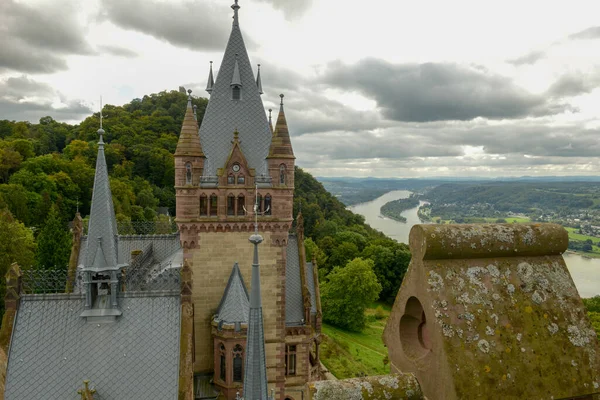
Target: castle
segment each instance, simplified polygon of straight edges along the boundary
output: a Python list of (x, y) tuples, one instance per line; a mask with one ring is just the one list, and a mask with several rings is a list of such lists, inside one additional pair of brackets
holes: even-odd
[(176, 220), (180, 233), (184, 259), (189, 260), (195, 278), (193, 295), (194, 311), (195, 356), (194, 370), (197, 374), (214, 373), (214, 383), (231, 400), (242, 384), (242, 361), (246, 356), (247, 313), (240, 311), (248, 309), (246, 285), (251, 271), (252, 247), (247, 244), (257, 216), (258, 229), (264, 238), (260, 256), (266, 366), (269, 390), (274, 390), (276, 399), (300, 399), (306, 382), (319, 379), (319, 338), (321, 326), (321, 315), (316, 265), (306, 260), (300, 215), (296, 231), (292, 234), (295, 159), (284, 111), (284, 96), (280, 94), (280, 107), (274, 129), (267, 117), (261, 98), (263, 92), (260, 71), (254, 76), (240, 28), (238, 12), (240, 8), (235, 0), (232, 31), (215, 81), (211, 65), (206, 91), (211, 95), (200, 129), (190, 106), (188, 107), (175, 155)]

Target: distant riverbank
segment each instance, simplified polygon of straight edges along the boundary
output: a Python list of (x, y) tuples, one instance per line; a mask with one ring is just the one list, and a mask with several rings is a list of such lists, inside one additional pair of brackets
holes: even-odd
[[(385, 203), (395, 200), (408, 198), (412, 192), (405, 190), (395, 190), (387, 193), (371, 201), (355, 205), (347, 208), (352, 211), (365, 217), (365, 221), (372, 227), (382, 232), (388, 236), (400, 242), (407, 243), (410, 231), (413, 225), (422, 223), (418, 216), (419, 205), (402, 212), (401, 215), (406, 219), (406, 223), (399, 222), (381, 215), (380, 209)], [(600, 259), (585, 257), (588, 255), (578, 253), (568, 252), (563, 255), (568, 268), (579, 292), (581, 297), (592, 297), (596, 295), (600, 295)]]
[(418, 196), (413, 193), (408, 198), (404, 198), (390, 201), (381, 206), (380, 209), (381, 214), (387, 217), (395, 220), (402, 223), (406, 223), (407, 219), (401, 214), (405, 211), (419, 206), (419, 201)]

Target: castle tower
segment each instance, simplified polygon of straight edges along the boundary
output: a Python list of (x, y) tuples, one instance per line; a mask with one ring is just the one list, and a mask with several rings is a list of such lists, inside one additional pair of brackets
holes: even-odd
[[(238, 332), (234, 325), (243, 321), (220, 321), (234, 323), (232, 330), (220, 329), (217, 322), (222, 316), (214, 315), (223, 298), (231, 297), (230, 277), (244, 276), (248, 283), (253, 270), (253, 248), (248, 243), (248, 235), (255, 231), (255, 221), (262, 236), (260, 278), (267, 388), (269, 393), (274, 390), (274, 399), (296, 398), (298, 392), (308, 380), (318, 379), (318, 359), (308, 355), (317, 344), (320, 328), (310, 322), (315, 318), (307, 318), (307, 296), (314, 295), (313, 275), (300, 259), (302, 241), (290, 233), (293, 219), (294, 168), (295, 160), (283, 107), (283, 95), (275, 130), (267, 118), (261, 98), (263, 91), (262, 77), (254, 75), (240, 29), (238, 0), (234, 0), (232, 30), (218, 72), (214, 76), (211, 63), (206, 90), (211, 96), (199, 130), (187, 112), (175, 157), (177, 217), (185, 258), (189, 261), (195, 275), (200, 277), (194, 291), (195, 369), (196, 374), (213, 374), (227, 398), (232, 399), (232, 390), (238, 383), (231, 379), (235, 370), (220, 371), (221, 355), (227, 363), (227, 368), (233, 368), (232, 360), (240, 355), (247, 364), (250, 353), (244, 340), (240, 353), (237, 341), (245, 336), (246, 322)], [(188, 177), (187, 163), (191, 164), (192, 178)], [(230, 344), (237, 348), (235, 355), (230, 354)], [(249, 291), (253, 294), (255, 282), (254, 277)], [(232, 275), (231, 266), (237, 263), (236, 272)], [(184, 147), (192, 149), (190, 154), (184, 153)], [(196, 138), (189, 136), (195, 128)]]

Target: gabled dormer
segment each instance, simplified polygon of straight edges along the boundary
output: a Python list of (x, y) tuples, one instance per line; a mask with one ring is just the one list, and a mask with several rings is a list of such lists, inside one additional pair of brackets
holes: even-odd
[(231, 142), (231, 148), (227, 159), (223, 168), (220, 168), (217, 173), (219, 177), (219, 186), (235, 187), (252, 187), (254, 184), (255, 170), (249, 166), (241, 147), (241, 142), (239, 138), (239, 131), (235, 130), (233, 139)]

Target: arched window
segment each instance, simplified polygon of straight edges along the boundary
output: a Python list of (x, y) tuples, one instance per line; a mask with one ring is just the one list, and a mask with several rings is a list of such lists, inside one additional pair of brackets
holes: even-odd
[(227, 198), (227, 215), (228, 215), (232, 216), (235, 215), (235, 198), (233, 194), (229, 194)]
[(231, 185), (235, 183), (235, 178), (233, 174), (229, 174), (227, 178), (227, 184), (230, 184)]
[(243, 216), (245, 213), (244, 209), (245, 205), (245, 196), (243, 195), (239, 195), (237, 199), (237, 215), (239, 216)]
[(218, 212), (218, 198), (216, 194), (212, 194), (210, 197), (210, 216), (216, 216)]
[(241, 87), (237, 85), (236, 85), (232, 87), (232, 100), (241, 100)]
[(264, 202), (264, 214), (267, 215), (272, 215), (272, 206), (271, 195), (267, 194), (265, 197)]
[(205, 193), (200, 196), (200, 216), (206, 216), (208, 212), (208, 199)]
[(190, 162), (186, 163), (186, 183), (187, 185), (191, 185), (192, 183), (192, 166)]
[(226, 380), (226, 351), (225, 347), (221, 342), (219, 350), (220, 354), (220, 364), (219, 368), (220, 374), (220, 379), (225, 382)]
[(279, 183), (283, 185), (286, 183), (286, 169), (284, 164), (281, 164), (279, 170), (280, 177), (279, 178)]
[(257, 212), (260, 213), (262, 212), (262, 196), (263, 195), (259, 194), (257, 196), (256, 202), (257, 200)]
[(234, 347), (233, 352), (233, 382), (242, 382), (243, 372), (243, 350), (242, 346), (238, 344)]
[(245, 184), (245, 179), (244, 175), (240, 174), (241, 175), (238, 175), (237, 179), (237, 183), (238, 185), (242, 185)]

